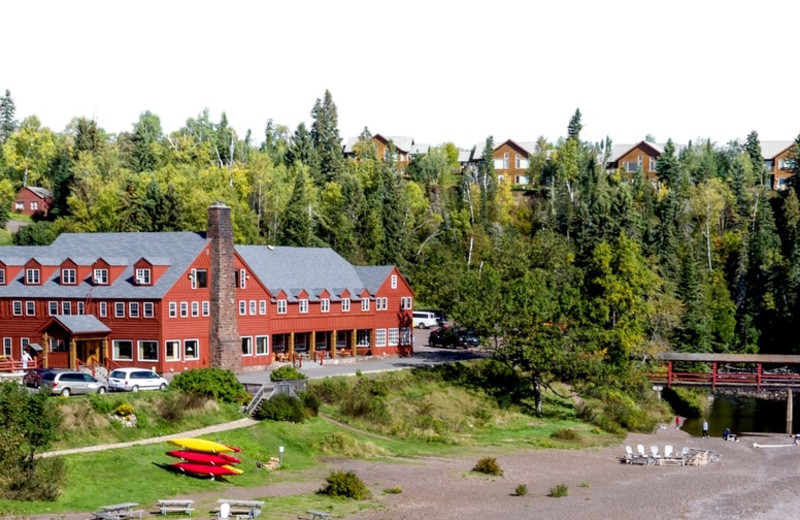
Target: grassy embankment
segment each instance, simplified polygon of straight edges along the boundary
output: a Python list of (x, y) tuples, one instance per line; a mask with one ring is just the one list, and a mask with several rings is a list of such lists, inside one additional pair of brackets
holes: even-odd
[[(322, 486), (325, 471), (323, 458), (329, 456), (393, 461), (431, 455), (482, 455), (534, 448), (581, 448), (608, 444), (619, 438), (579, 419), (588, 415), (571, 399), (546, 392), (544, 416), (533, 416), (519, 381), (495, 369), (484, 370), (474, 363), (361, 377), (335, 378), (311, 382), (322, 403), (320, 413), (347, 424), (346, 428), (317, 417), (300, 424), (264, 421), (252, 427), (224, 432), (205, 437), (241, 447), (243, 476), (213, 481), (180, 475), (167, 470), (166, 465), (176, 461), (163, 454), (170, 446), (157, 444), (66, 456), (67, 474), (60, 499), (53, 503), (0, 501), (0, 513), (28, 514), (94, 510), (102, 504), (133, 501), (151, 510), (157, 499), (209, 493), (209, 497), (196, 500), (200, 516), (215, 507), (215, 500), (238, 488), (315, 480), (313, 490)], [(60, 403), (66, 417), (58, 448), (129, 440), (186, 430), (241, 417), (233, 408), (179, 396), (177, 392), (73, 398)], [(322, 509), (341, 517), (363, 508), (381, 508), (380, 490), (374, 490), (374, 498), (362, 502), (336, 500), (310, 493), (264, 497), (271, 518), (293, 518), (305, 509)], [(130, 430), (108, 421), (103, 413), (124, 401), (135, 407), (140, 427)], [(278, 456), (278, 446), (285, 446), (283, 469), (272, 472), (256, 469), (256, 462)]]

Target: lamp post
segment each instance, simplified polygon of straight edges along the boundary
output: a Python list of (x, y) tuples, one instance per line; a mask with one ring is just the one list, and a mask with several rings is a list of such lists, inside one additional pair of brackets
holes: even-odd
[(282, 468), (283, 462), (284, 446), (280, 446), (279, 449), (279, 454), (280, 458), (279, 463)]

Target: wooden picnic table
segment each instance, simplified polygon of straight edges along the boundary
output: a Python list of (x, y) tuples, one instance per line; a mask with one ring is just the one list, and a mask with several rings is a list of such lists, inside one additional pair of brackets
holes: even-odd
[(162, 515), (166, 516), (167, 512), (184, 512), (191, 517), (194, 510), (194, 500), (190, 499), (159, 499), (157, 502)]
[(264, 505), (264, 501), (256, 500), (228, 499), (222, 498), (224, 499), (218, 499), (217, 503), (221, 505), (224, 504), (228, 504), (231, 509), (230, 513), (235, 514), (247, 514), (249, 518), (256, 517), (261, 514), (261, 510)]
[(142, 514), (142, 511), (134, 511), (134, 508), (138, 506), (138, 503), (128, 502), (123, 503), (101, 506), (100, 507), (101, 512), (97, 513), (92, 513), (97, 519), (106, 520), (119, 520), (133, 518), (134, 516), (141, 518)]
[[(324, 512), (313, 510), (307, 510), (306, 513), (309, 517), (304, 517), (304, 520), (330, 520), (333, 518), (331, 513)], [(302, 516), (298, 518), (303, 518)]]

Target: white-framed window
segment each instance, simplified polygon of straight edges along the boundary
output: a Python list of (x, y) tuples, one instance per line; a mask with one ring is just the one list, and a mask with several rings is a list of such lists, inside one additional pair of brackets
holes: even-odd
[(130, 340), (113, 340), (112, 345), (112, 360), (119, 360), (128, 361), (133, 360), (133, 342)]
[(168, 310), (168, 314), (170, 318), (174, 318), (177, 317), (177, 302), (169, 302)]
[(58, 314), (58, 302), (56, 301), (49, 301), (48, 304), (48, 314), (49, 316), (53, 316)]
[(143, 305), (143, 317), (146, 318), (153, 318), (154, 316), (154, 306), (153, 302), (144, 302)]
[(634, 173), (638, 171), (639, 166), (637, 162), (629, 161), (625, 162), (623, 162), (623, 169), (624, 169), (626, 173)]
[(124, 318), (125, 316), (125, 306), (124, 302), (115, 302), (115, 317), (118, 318)]
[(655, 157), (649, 157), (649, 172), (656, 172), (657, 165), (657, 161)]
[(341, 302), (341, 308), (342, 312), (349, 312), (350, 310), (350, 299), (348, 298), (343, 298)]
[(210, 306), (209, 301), (203, 301), (202, 304), (202, 316), (206, 317), (210, 315)]
[(5, 269), (0, 269), (0, 285), (5, 285)]
[(26, 285), (39, 285), (40, 281), (40, 269), (26, 269)]
[(256, 336), (255, 340), (256, 346), (256, 355), (269, 355), (269, 336)]
[(413, 309), (413, 302), (412, 297), (401, 297), (401, 309), (404, 310), (409, 310)]
[(184, 339), (184, 360), (194, 360), (199, 359), (199, 341), (196, 339)]
[(38, 211), (39, 207), (38, 201), (31, 201), (30, 203), (31, 211), (35, 212)]
[(267, 304), (266, 300), (259, 300), (259, 315), (266, 315), (267, 313)]
[(515, 184), (521, 185), (525, 185), (529, 184), (529, 180), (528, 176), (524, 175), (516, 175), (515, 178)]
[(30, 344), (30, 341), (28, 337), (22, 337), (20, 341), (20, 348), (21, 346), (20, 354), (28, 348)]
[(150, 285), (151, 275), (151, 270), (146, 268), (139, 268), (141, 269), (136, 269), (135, 273), (136, 285)]
[(22, 308), (23, 310), (22, 301), (13, 301), (12, 304), (12, 314), (15, 316), (21, 316), (23, 312)]
[(388, 328), (388, 346), (397, 346), (399, 341), (399, 328)]
[(386, 311), (388, 308), (388, 297), (379, 297), (377, 298), (376, 299), (376, 310), (379, 311)]
[(240, 289), (246, 289), (246, 278), (247, 278), (245, 269), (240, 269), (239, 272), (239, 285)]
[(176, 361), (180, 361), (181, 357), (181, 344), (180, 340), (165, 340), (165, 361), (170, 362)]
[(61, 281), (62, 285), (74, 285), (76, 282), (76, 273), (75, 269), (61, 269)]
[(138, 318), (139, 316), (139, 303), (137, 302), (129, 302), (129, 317), (132, 318)]
[(507, 152), (504, 153), (503, 162), (503, 169), (508, 169), (509, 167), (509, 153)]
[(192, 269), (191, 274), (191, 289), (206, 288), (208, 285), (208, 273), (206, 269)]
[(247, 313), (247, 301), (243, 300), (239, 300), (239, 315), (244, 317)]
[(35, 301), (26, 301), (26, 316), (35, 316)]
[(386, 347), (386, 329), (375, 329), (375, 347)]
[(85, 302), (81, 301), (77, 302), (77, 314), (80, 315), (84, 315), (85, 313)]
[(103, 301), (102, 301), (100, 302), (99, 303), (99, 311), (100, 317), (107, 317), (107, 302)]
[(241, 337), (242, 355), (245, 356), (253, 356), (253, 338), (249, 336), (244, 336), (246, 337)]
[(369, 311), (370, 307), (370, 301), (368, 297), (364, 297), (361, 301), (361, 310), (364, 311)]
[(67, 301), (63, 301), (61, 306), (62, 308), (62, 315), (70, 315), (72, 314), (71, 310), (72, 310), (71, 306), (71, 302)]
[(20, 201), (15, 201), (15, 205), (14, 210), (20, 212), (24, 210), (24, 202)]
[(11, 357), (13, 353), (13, 349), (12, 338), (10, 337), (4, 337), (3, 340), (3, 355), (6, 357)]
[(138, 342), (138, 361), (158, 361), (159, 358), (158, 353), (158, 342), (154, 340), (142, 340)]
[(253, 316), (257, 314), (257, 301), (255, 300), (251, 300), (247, 303), (249, 303), (249, 315)]
[(370, 330), (360, 329), (357, 332), (357, 347), (368, 347), (370, 344)]
[(397, 289), (397, 275), (392, 275), (391, 278), (391, 288), (393, 289)]
[(93, 278), (95, 285), (108, 285), (108, 269), (94, 269)]
[(286, 314), (287, 312), (287, 300), (283, 299), (279, 299), (281, 300), (277, 300), (277, 314)]
[(198, 317), (200, 314), (200, 305), (198, 301), (192, 301), (191, 304), (191, 313), (192, 317)]
[(299, 302), (299, 313), (304, 314), (304, 313), (308, 313), (308, 299), (300, 299)]
[(180, 316), (183, 318), (188, 317), (188, 302), (184, 301), (183, 301), (181, 302), (180, 303)]
[(412, 341), (411, 328), (407, 327), (400, 328), (401, 342), (402, 345), (411, 345)]
[(320, 300), (320, 311), (323, 313), (328, 313), (330, 310), (330, 299), (325, 298)]

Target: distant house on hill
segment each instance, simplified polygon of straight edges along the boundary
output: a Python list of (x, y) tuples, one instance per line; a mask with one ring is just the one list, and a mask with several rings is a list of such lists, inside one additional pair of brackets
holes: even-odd
[[(611, 152), (607, 166), (608, 170), (613, 170), (620, 169), (623, 174), (633, 175), (636, 171), (641, 171), (646, 178), (653, 180), (657, 178), (657, 163), (659, 158), (664, 152), (665, 144), (646, 141), (640, 141), (639, 143), (633, 144), (622, 144), (614, 145)], [(683, 150), (683, 145), (675, 144), (676, 154)]]
[(794, 171), (795, 164), (795, 160), (792, 154), (793, 141), (761, 141), (762, 155), (764, 159), (764, 166), (772, 177), (772, 188), (778, 191), (782, 191), (788, 188), (788, 182)]
[[(506, 180), (516, 185), (526, 185), (531, 183), (528, 174), (530, 157), (536, 153), (536, 142), (516, 141), (509, 139), (494, 147), (493, 156), (495, 173), (500, 181)], [(471, 151), (459, 150), (459, 161), (463, 166), (477, 167), (481, 160), (485, 146), (485, 142), (475, 143)]]
[(47, 216), (53, 200), (53, 194), (50, 190), (43, 188), (26, 186), (19, 191), (16, 198), (12, 209), (16, 213), (31, 216), (38, 215), (43, 216)]
[[(430, 148), (428, 144), (415, 143), (413, 138), (398, 136), (383, 136), (379, 134), (372, 135), (372, 140), (377, 150), (377, 157), (385, 161), (389, 160), (390, 147), (389, 143), (391, 142), (395, 149), (395, 155), (394, 159), (400, 170), (404, 170), (415, 156), (427, 154)], [(346, 158), (356, 158), (357, 155), (356, 150), (361, 137), (350, 137), (346, 142), (343, 148), (343, 153)]]

